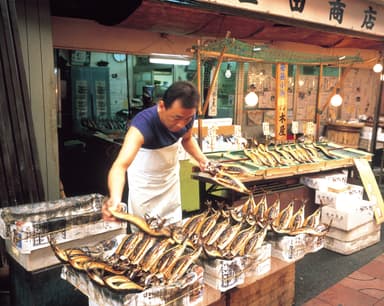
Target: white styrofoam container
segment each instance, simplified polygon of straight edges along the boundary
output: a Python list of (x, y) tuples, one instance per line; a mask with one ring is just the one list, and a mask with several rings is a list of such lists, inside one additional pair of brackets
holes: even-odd
[(237, 257), (231, 260), (223, 260), (219, 259), (211, 260), (204, 260), (202, 263), (204, 270), (204, 282), (210, 286), (222, 292), (224, 292), (239, 285), (244, 283), (245, 276), (244, 269), (244, 263), (242, 257)]
[(174, 285), (165, 285), (151, 287), (139, 293), (116, 292), (106, 287), (101, 287), (90, 280), (86, 273), (79, 272), (68, 266), (63, 266), (61, 274), (61, 278), (67, 281), (89, 298), (93, 305), (123, 306), (127, 305), (132, 306), (161, 306), (166, 305), (173, 306), (184, 305), (186, 306), (201, 305), (203, 301), (204, 284), (203, 283), (203, 270), (201, 266), (193, 265), (191, 272), (187, 277), (187, 281), (178, 283)]
[(332, 223), (331, 226), (342, 230), (347, 231), (351, 230), (359, 226), (369, 222), (373, 220), (373, 214), (372, 210), (365, 210), (361, 212), (353, 211), (348, 211), (338, 210), (332, 207), (328, 206), (323, 206), (321, 209), (321, 222), (327, 224)]
[(280, 259), (287, 262), (292, 262), (296, 261), (300, 259), (307, 253), (306, 238), (306, 234), (301, 234), (294, 236), (280, 236), (274, 239), (268, 241), (272, 246), (272, 256)]
[(125, 232), (127, 226), (126, 222), (113, 222), (101, 220), (88, 224), (76, 225), (70, 227), (66, 226), (57, 230), (54, 232), (39, 232), (31, 223), (29, 231), (24, 225), (21, 231), (17, 226), (13, 224), (10, 226), (11, 232), (10, 240), (13, 246), (17, 248), (19, 253), (28, 254), (37, 249), (49, 247), (48, 237), (49, 235), (54, 236), (56, 243), (62, 243), (80, 239), (90, 235), (93, 235), (121, 229)]
[(358, 185), (346, 184), (347, 188), (344, 191), (340, 192), (328, 191), (316, 190), (315, 195), (315, 203), (320, 205), (324, 205), (331, 206), (338, 209), (343, 209), (343, 207), (355, 202), (363, 199), (364, 188)]
[(309, 175), (303, 176), (300, 177), (300, 183), (310, 188), (312, 188), (318, 190), (325, 190), (330, 186), (334, 185), (335, 184), (347, 184), (348, 174), (348, 172), (344, 170), (340, 171), (335, 171), (322, 174)]
[(350, 241), (343, 241), (333, 238), (329, 237), (325, 237), (325, 248), (338, 253), (345, 255), (349, 255), (372, 245), (380, 241), (380, 229), (369, 234), (354, 240)]
[[(19, 248), (13, 244), (11, 240), (7, 239), (5, 241), (6, 249), (7, 253), (16, 261), (27, 271), (35, 271), (44, 268), (59, 264), (60, 262), (55, 255), (50, 245), (49, 244), (43, 247), (32, 249), (29, 253), (25, 253), (21, 252)], [(76, 247), (81, 247), (85, 245), (89, 245), (94, 244), (99, 241), (105, 240), (109, 240), (113, 238), (118, 235), (126, 233), (126, 228), (121, 227), (116, 229), (99, 233), (94, 234), (90, 234), (84, 237), (77, 239), (58, 244), (58, 247), (64, 249)]]
[(261, 247), (257, 250), (256, 255), (251, 257), (245, 256), (243, 257), (244, 265), (245, 277), (256, 277), (264, 274), (269, 271), (271, 267), (272, 245), (268, 242), (264, 242)]
[(262, 261), (258, 262), (253, 265), (251, 270), (246, 270), (245, 275), (245, 277), (252, 277), (252, 278), (256, 277), (261, 276), (267, 273), (271, 270), (271, 257), (267, 258)]
[(343, 241), (347, 241), (346, 242), (355, 240), (372, 233), (377, 231), (380, 230), (380, 225), (379, 225), (372, 219), (373, 220), (365, 224), (359, 226), (351, 230), (347, 231), (342, 230), (334, 227), (331, 227), (326, 236), (332, 238)]

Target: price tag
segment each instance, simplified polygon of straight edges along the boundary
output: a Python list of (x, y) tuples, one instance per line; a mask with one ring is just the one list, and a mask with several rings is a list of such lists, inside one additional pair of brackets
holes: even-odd
[(314, 135), (314, 123), (312, 122), (307, 122), (307, 127), (306, 131), (307, 133), (305, 134), (310, 135)]
[(263, 133), (265, 136), (269, 136), (270, 133), (269, 128), (269, 122), (263, 122), (262, 125)]
[(299, 124), (298, 126), (298, 121), (292, 121), (292, 133), (294, 134), (298, 134), (298, 130)]

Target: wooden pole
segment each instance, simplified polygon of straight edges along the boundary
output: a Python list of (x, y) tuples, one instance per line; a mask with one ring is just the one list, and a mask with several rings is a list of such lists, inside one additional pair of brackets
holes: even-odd
[[(323, 76), (323, 65), (321, 64), (320, 66), (318, 78), (317, 92), (316, 99), (316, 110), (319, 109), (320, 103), (320, 91), (322, 86)], [(320, 126), (320, 115), (321, 115), (317, 110), (316, 112), (315, 118), (316, 128), (316, 135), (315, 139), (318, 140), (320, 135), (319, 136)]]
[(337, 93), (336, 92), (337, 88), (341, 88), (340, 89), (343, 87), (343, 83), (345, 79), (351, 68), (349, 67), (348, 67), (344, 69), (342, 75), (334, 88), (327, 98), (326, 102), (321, 109), (317, 109), (316, 111), (319, 118), (319, 125), (320, 123), (320, 117), (321, 115), (326, 109), (329, 106), (332, 96)]
[(198, 105), (198, 144), (202, 150), (202, 110), (203, 96), (201, 82), (201, 55), (200, 48), (201, 42), (199, 39), (197, 42), (198, 49), (197, 47), (197, 59), (196, 57), (197, 65), (197, 87), (200, 94), (200, 101)]
[[(219, 69), (223, 61), (224, 55), (226, 50), (226, 46), (225, 44), (220, 54), (218, 61), (217, 66), (215, 70), (214, 76), (210, 85), (207, 95), (205, 99), (205, 103), (204, 103), (202, 115), (205, 115), (207, 111), (209, 105), (209, 101), (211, 97), (213, 90), (218, 78), (218, 76), (220, 69)], [(225, 39), (229, 38), (230, 34), (230, 32), (227, 32)]]

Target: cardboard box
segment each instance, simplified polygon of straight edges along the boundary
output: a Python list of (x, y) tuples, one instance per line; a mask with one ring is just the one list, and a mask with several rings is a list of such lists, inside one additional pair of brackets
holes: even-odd
[(342, 230), (347, 231), (351, 230), (359, 226), (367, 223), (373, 220), (373, 214), (372, 210), (366, 210), (359, 212), (355, 210), (348, 211), (338, 210), (332, 207), (328, 206), (323, 206), (321, 213), (321, 222), (327, 224), (332, 223), (332, 227), (334, 227)]
[(345, 255), (349, 255), (372, 245), (380, 241), (380, 230), (377, 230), (369, 234), (363, 236), (351, 241), (343, 241), (333, 238), (329, 237), (325, 237), (325, 248), (338, 253)]

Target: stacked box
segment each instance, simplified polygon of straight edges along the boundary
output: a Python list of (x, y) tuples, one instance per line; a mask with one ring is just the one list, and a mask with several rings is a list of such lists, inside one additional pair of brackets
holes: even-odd
[(368, 247), (380, 241), (380, 229), (379, 229), (353, 240), (349, 241), (345, 241), (336, 239), (331, 237), (325, 237), (325, 248), (338, 253), (345, 255), (349, 255), (356, 252)]
[[(369, 222), (373, 220), (373, 213), (372, 209), (357, 210), (354, 204), (354, 209), (348, 210), (342, 210), (329, 206), (325, 206), (321, 208), (321, 222), (327, 224), (331, 224), (331, 228), (336, 228), (341, 230), (348, 231), (352, 230), (357, 227)], [(364, 204), (369, 201), (360, 201)]]
[(332, 225), (325, 238), (324, 247), (335, 252), (347, 255), (351, 254), (376, 243), (380, 240), (380, 225), (377, 225), (374, 219), (373, 210), (375, 206), (373, 202), (361, 200), (351, 203), (347, 203), (339, 209), (333, 207), (327, 206), (322, 207), (321, 221), (325, 223), (331, 223)]
[(239, 285), (244, 283), (245, 276), (244, 269), (244, 261), (242, 257), (236, 257), (235, 259), (229, 260), (216, 259), (212, 260), (203, 260), (202, 264), (204, 268), (204, 282), (211, 287), (216, 289), (222, 292), (224, 292)]

